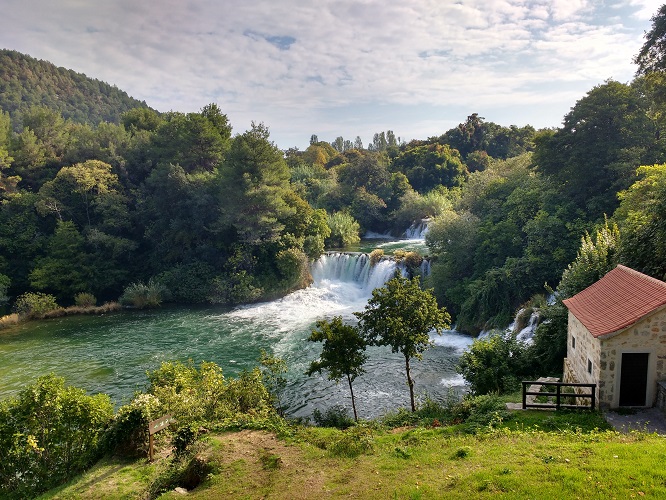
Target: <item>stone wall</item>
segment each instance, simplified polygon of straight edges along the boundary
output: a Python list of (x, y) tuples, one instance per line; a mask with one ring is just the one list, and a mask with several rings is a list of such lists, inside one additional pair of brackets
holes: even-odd
[[(588, 383), (592, 383), (597, 384), (596, 395), (597, 401), (601, 404), (600, 391), (599, 370), (601, 353), (599, 340), (594, 338), (584, 325), (569, 311), (568, 322), (567, 349), (567, 357), (565, 361), (563, 382)], [(588, 372), (588, 360), (591, 364), (591, 373)], [(573, 347), (573, 342), (572, 338), (575, 338), (575, 347)]]
[(648, 406), (653, 406), (657, 396), (657, 381), (666, 379), (666, 309), (662, 309), (642, 319), (634, 325), (619, 333), (600, 340), (601, 353), (600, 358), (600, 404), (616, 407), (619, 405), (619, 394), (622, 353), (649, 353), (648, 364), (648, 377), (647, 400)]
[(657, 395), (656, 402), (655, 406), (661, 410), (662, 412), (666, 412), (666, 381), (659, 381), (657, 385)]

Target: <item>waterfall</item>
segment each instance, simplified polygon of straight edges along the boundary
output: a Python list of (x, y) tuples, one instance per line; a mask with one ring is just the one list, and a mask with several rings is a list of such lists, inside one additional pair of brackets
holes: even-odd
[(398, 264), (390, 258), (383, 258), (372, 266), (369, 255), (362, 253), (336, 253), (326, 253), (312, 265), (311, 272), (315, 287), (322, 287), (332, 281), (355, 284), (363, 290), (364, 294), (369, 296), (374, 289), (381, 287), (399, 271), (403, 275), (407, 274), (403, 266)]
[(409, 239), (423, 240), (428, 231), (428, 227), (429, 219), (422, 219), (421, 221), (413, 223), (409, 228), (405, 231), (404, 236)]

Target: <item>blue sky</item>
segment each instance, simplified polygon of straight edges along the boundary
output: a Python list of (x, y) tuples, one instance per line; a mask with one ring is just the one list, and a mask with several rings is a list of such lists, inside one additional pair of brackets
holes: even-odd
[(324, 0), (311, 1), (277, 0), (2, 0), (3, 27), (0, 31), (0, 47), (19, 51), (107, 82), (161, 111), (198, 111), (205, 105), (215, 101), (230, 120), (236, 134), (248, 129), (252, 121), (266, 123), (277, 146), (306, 148), (312, 133), (329, 142), (340, 136), (352, 140), (359, 135), (367, 145), (375, 132), (391, 129), (404, 140), (440, 135), (475, 113), (501, 125), (557, 127), (575, 102), (607, 78), (629, 83), (636, 69), (631, 61), (643, 42), (643, 34), (662, 2), (647, 0)]

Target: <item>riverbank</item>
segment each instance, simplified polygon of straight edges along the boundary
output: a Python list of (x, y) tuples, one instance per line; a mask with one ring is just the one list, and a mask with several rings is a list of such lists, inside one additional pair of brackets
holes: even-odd
[[(557, 417), (562, 428), (550, 430), (553, 419), (542, 412), (522, 412), (511, 421), (491, 426), (476, 434), (467, 434), (458, 427), (418, 427), (382, 429), (368, 425), (343, 431), (329, 428), (299, 427), (288, 435), (279, 437), (266, 431), (246, 430), (208, 435), (191, 459), (190, 475), (182, 475), (182, 482), (167, 486), (161, 497), (154, 485), (174, 472), (170, 451), (163, 448), (154, 464), (142, 459), (131, 462), (108, 458), (65, 486), (43, 495), (42, 499), (89, 498), (179, 498), (182, 494), (195, 498), (260, 498), (293, 499), (326, 498), (512, 498), (540, 498), (547, 499), (607, 497), (629, 498), (643, 496), (657, 498), (666, 496), (666, 475), (656, 466), (664, 452), (663, 437), (641, 433), (623, 434), (612, 431), (576, 427), (576, 422)], [(345, 450), (330, 444), (346, 435), (366, 444), (361, 451), (347, 456)]]
[(108, 302), (100, 306), (70, 306), (65, 308), (59, 307), (44, 313), (37, 316), (23, 317), (15, 313), (0, 317), (0, 331), (6, 328), (34, 320), (38, 320), (58, 318), (77, 315), (99, 315), (122, 310), (122, 306), (117, 302)]

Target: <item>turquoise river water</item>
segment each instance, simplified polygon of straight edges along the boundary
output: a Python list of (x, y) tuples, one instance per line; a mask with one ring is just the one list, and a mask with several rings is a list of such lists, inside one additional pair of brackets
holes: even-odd
[[(4, 331), (0, 336), (0, 399), (14, 394), (43, 374), (52, 373), (65, 377), (67, 383), (84, 388), (91, 393), (102, 392), (109, 394), (117, 405), (128, 402), (135, 391), (146, 388), (146, 371), (156, 369), (165, 360), (212, 361), (220, 365), (227, 376), (236, 376), (241, 370), (255, 367), (262, 348), (282, 358), (289, 364), (288, 383), (281, 400), (289, 415), (310, 416), (314, 408), (324, 409), (335, 404), (351, 405), (346, 383), (337, 385), (324, 375), (309, 377), (304, 374), (310, 362), (317, 358), (322, 345), (306, 341), (317, 319), (340, 315), (351, 320), (353, 311), (362, 311), (374, 287), (382, 285), (397, 270), (394, 262), (385, 260), (371, 267), (366, 254), (326, 254), (312, 266), (313, 285), (275, 301), (230, 309), (221, 307), (170, 307), (149, 311), (126, 311), (98, 317), (81, 316), (26, 323)], [(367, 372), (355, 381), (355, 391), (360, 416), (367, 418), (378, 416), (388, 410), (410, 405), (404, 370), (404, 358), (386, 348), (372, 347), (368, 352)], [(462, 351), (471, 343), (470, 337), (448, 330), (441, 336), (433, 335), (434, 347), (425, 353), (422, 361), (413, 361), (417, 395), (443, 398), (452, 390), (464, 390), (464, 381), (454, 370)]]

